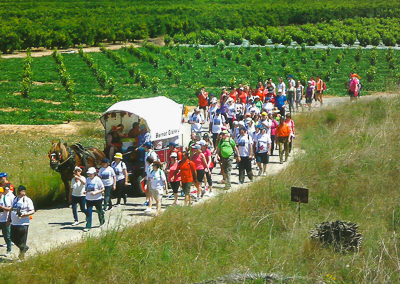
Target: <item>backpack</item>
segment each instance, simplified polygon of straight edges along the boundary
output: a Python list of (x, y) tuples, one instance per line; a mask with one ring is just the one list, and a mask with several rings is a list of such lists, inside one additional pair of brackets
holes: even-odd
[(326, 90), (326, 85), (324, 81), (321, 83), (323, 84), (322, 87), (323, 90)]

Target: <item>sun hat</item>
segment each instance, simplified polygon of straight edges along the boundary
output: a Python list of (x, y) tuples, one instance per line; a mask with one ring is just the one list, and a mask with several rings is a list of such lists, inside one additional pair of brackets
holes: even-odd
[(245, 126), (245, 125), (244, 121), (239, 121), (238, 125), (242, 127)]
[(177, 156), (178, 156), (176, 152), (172, 152), (170, 155), (171, 158), (177, 158)]
[(102, 163), (110, 163), (110, 160), (108, 158), (104, 158), (102, 161)]
[(7, 173), (3, 172), (0, 173), (0, 178), (4, 177), (8, 177)]
[(199, 143), (201, 146), (206, 146), (207, 144), (208, 143), (204, 140), (200, 140)]
[(82, 170), (79, 166), (75, 166), (74, 171), (78, 171), (76, 170), (82, 171)]
[(116, 159), (122, 159), (123, 158), (122, 153), (116, 153), (114, 157)]
[(87, 172), (87, 174), (95, 174), (96, 173), (96, 169), (94, 167), (90, 167)]

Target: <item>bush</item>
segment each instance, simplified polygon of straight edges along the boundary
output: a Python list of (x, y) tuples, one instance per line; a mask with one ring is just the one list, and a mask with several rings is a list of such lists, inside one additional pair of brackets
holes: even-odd
[(367, 77), (367, 81), (369, 82), (373, 82), (375, 74), (376, 74), (376, 68), (375, 66), (371, 66), (370, 69), (369, 67), (366, 73)]
[(238, 65), (240, 62), (241, 54), (237, 53), (239, 54), (236, 54), (235, 59), (235, 61)]
[(231, 49), (227, 49), (224, 54), (225, 58), (229, 61), (231, 60), (233, 54), (232, 53)]
[(261, 61), (262, 57), (262, 56), (261, 52), (256, 52), (255, 54), (255, 58), (259, 63)]
[(203, 52), (199, 49), (200, 50), (196, 50), (195, 53), (195, 57), (197, 60), (201, 59), (202, 53)]
[(306, 64), (308, 60), (307, 54), (303, 53), (301, 56), (301, 62), (304, 64)]
[(252, 65), (252, 59), (251, 58), (247, 58), (246, 61), (246, 66), (248, 66), (248, 67)]

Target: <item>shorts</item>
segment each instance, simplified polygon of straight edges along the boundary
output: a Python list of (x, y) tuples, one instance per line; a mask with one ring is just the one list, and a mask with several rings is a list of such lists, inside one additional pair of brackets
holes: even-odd
[(263, 153), (256, 153), (256, 161), (257, 163), (268, 164), (269, 162), (269, 156), (267, 152)]
[(163, 188), (157, 189), (153, 189), (155, 188), (150, 187), (150, 193), (153, 198), (157, 200), (162, 200), (163, 194)]
[(196, 170), (197, 174), (197, 181), (201, 183), (203, 181), (205, 173), (205, 170), (203, 169), (199, 170)]
[(171, 187), (173, 191), (173, 193), (178, 193), (178, 192), (180, 185), (180, 181), (175, 181), (177, 182), (170, 182)]
[(182, 183), (182, 189), (185, 195), (185, 196), (190, 194), (190, 190), (192, 185), (192, 182), (187, 182), (189, 183)]
[(307, 104), (311, 104), (312, 102), (312, 98), (310, 97), (306, 97), (306, 102)]
[(200, 109), (206, 110), (207, 108), (207, 106), (199, 106), (199, 110)]

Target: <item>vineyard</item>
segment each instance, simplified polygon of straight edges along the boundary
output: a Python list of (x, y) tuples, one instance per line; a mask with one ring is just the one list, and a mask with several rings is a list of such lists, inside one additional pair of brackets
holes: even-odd
[(368, 49), (339, 49), (313, 50), (302, 47), (292, 48), (260, 47), (256, 48), (230, 47), (221, 44), (206, 48), (171, 45), (163, 47), (148, 43), (139, 48), (129, 46), (113, 52), (102, 45), (100, 53), (85, 53), (81, 48), (78, 53), (68, 54), (54, 51), (53, 56), (34, 58), (29, 56), (25, 59), (0, 59), (0, 84), (1, 102), (0, 123), (33, 124), (55, 124), (73, 120), (93, 121), (115, 101), (164, 95), (181, 103), (193, 105), (197, 103), (196, 93), (204, 85), (209, 93), (213, 92), (219, 96), (222, 86), (237, 86), (240, 82), (254, 87), (260, 81), (264, 81), (270, 76), (276, 83), (281, 75), (283, 77), (292, 74), (304, 84), (310, 76), (321, 75), (327, 86), (326, 94), (343, 96), (347, 94), (345, 86), (350, 72), (355, 71), (362, 77), (363, 92), (393, 90), (397, 87), (400, 77), (399, 63), (400, 59), (400, 52), (390, 49), (386, 50)]
[(293, 40), (300, 44), (304, 42), (311, 46), (318, 42), (331, 43), (337, 46), (344, 44), (352, 45), (358, 40), (361, 45), (377, 45), (382, 42), (389, 47), (400, 43), (400, 28), (398, 16), (400, 12), (400, 2), (390, 0), (371, 0), (365, 1), (347, 0), (328, 0), (320, 1), (308, 0), (290, 1), (254, 0), (250, 2), (241, 0), (212, 1), (202, 0), (185, 1), (181, 0), (173, 1), (138, 0), (134, 1), (119, 0), (111, 1), (62, 1), (58, 0), (48, 1), (0, 1), (0, 50), (4, 53), (22, 49), (43, 47), (50, 48), (66, 48), (82, 44), (90, 46), (106, 42), (115, 43), (156, 37), (166, 35), (181, 43), (204, 43), (215, 44), (221, 39), (239, 44), (245, 38), (256, 44), (264, 45), (268, 38), (274, 43), (289, 44)]

